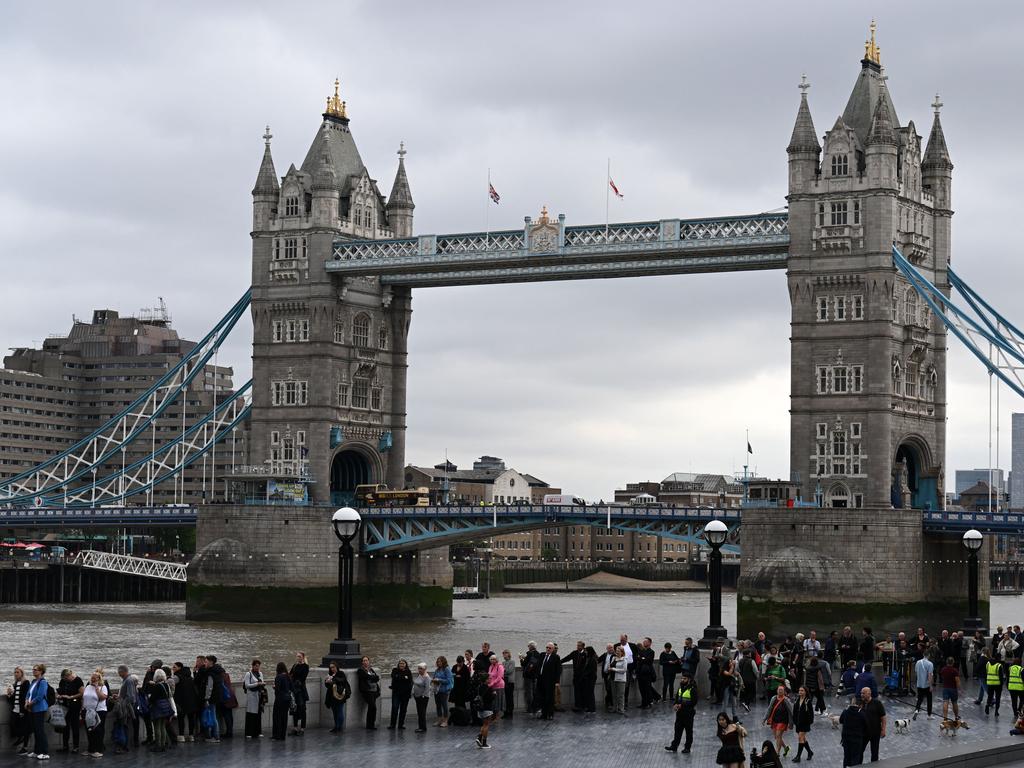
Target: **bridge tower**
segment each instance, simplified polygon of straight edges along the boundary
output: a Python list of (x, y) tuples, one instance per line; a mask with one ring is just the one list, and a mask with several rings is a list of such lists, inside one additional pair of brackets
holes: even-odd
[(346, 103), (339, 98), (338, 81), (301, 167), (292, 164), (279, 182), (271, 154), (269, 132), (253, 195), (252, 268), (253, 369), (254, 389), (249, 462), (251, 472), (292, 490), (305, 486), (310, 502), (339, 504), (351, 501), (353, 488), (361, 483), (384, 483), (401, 488), (405, 458), (407, 341), (411, 310), (409, 289), (382, 287), (377, 277), (331, 277), (323, 267), (332, 257), (334, 241), (412, 236), (414, 206), (404, 165), (405, 147), (400, 148), (398, 169), (389, 199), (385, 199), (362, 161), (351, 132)]
[(946, 269), (950, 259), (950, 186), (952, 169), (941, 128), (937, 99), (931, 135), (922, 161), (921, 140), (913, 121), (900, 125), (871, 27), (858, 77), (846, 106), (820, 144), (813, 128), (805, 78), (797, 118), (789, 146), (789, 223), (791, 242), (788, 264), (788, 284), (791, 301), (791, 472), (802, 482), (804, 499), (817, 499), (825, 507), (942, 509), (943, 505), (943, 463), (945, 454), (946, 330), (892, 264), (891, 248), (894, 242), (925, 276), (948, 293)]

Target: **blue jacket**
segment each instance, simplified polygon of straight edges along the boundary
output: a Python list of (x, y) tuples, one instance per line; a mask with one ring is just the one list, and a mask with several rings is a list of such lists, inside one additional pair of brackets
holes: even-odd
[(454, 681), (454, 677), (450, 667), (446, 667), (443, 669), (435, 669), (432, 678), (439, 681), (435, 692), (439, 694), (448, 694), (452, 689)]
[(41, 677), (38, 681), (33, 681), (30, 685), (28, 693), (26, 697), (26, 702), (31, 702), (32, 706), (29, 710), (32, 713), (44, 712), (48, 710), (47, 693), (49, 687), (45, 678)]
[(872, 672), (862, 672), (857, 678), (855, 682), (855, 691), (858, 692), (865, 687), (867, 687), (871, 690), (872, 698), (877, 698), (878, 694), (878, 689), (877, 682)]

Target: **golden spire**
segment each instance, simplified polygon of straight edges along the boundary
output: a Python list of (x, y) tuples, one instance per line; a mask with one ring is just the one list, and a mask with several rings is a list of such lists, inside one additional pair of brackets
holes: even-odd
[(548, 211), (546, 205), (542, 205), (542, 210), (540, 214), (539, 221), (541, 223), (547, 223), (549, 220), (549, 216)]
[(880, 64), (880, 49), (876, 43), (876, 35), (877, 25), (873, 18), (869, 26), (870, 34), (870, 39), (865, 41), (865, 60), (876, 64)]
[(334, 85), (334, 95), (327, 98), (326, 114), (335, 117), (343, 119), (347, 119), (346, 110), (346, 102), (340, 99), (339, 92), (340, 81), (336, 79)]

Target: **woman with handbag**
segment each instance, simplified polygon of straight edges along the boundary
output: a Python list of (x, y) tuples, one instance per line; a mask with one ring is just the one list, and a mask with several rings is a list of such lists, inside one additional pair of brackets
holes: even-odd
[(245, 739), (262, 737), (261, 719), (266, 691), (266, 685), (261, 672), (261, 661), (253, 658), (250, 670), (243, 676), (243, 690), (246, 702), (245, 729), (244, 728)]
[(190, 668), (179, 662), (175, 662), (172, 666), (173, 676), (176, 680), (173, 690), (173, 699), (177, 712), (177, 718), (178, 742), (194, 741), (197, 729), (198, 694), (195, 687)]
[(326, 689), (325, 700), (325, 706), (332, 710), (334, 726), (329, 732), (333, 733), (341, 733), (344, 727), (345, 715), (345, 704), (351, 696), (351, 687), (344, 672), (338, 669), (337, 665), (332, 662), (328, 668), (328, 677), (323, 681)]
[(362, 656), (361, 664), (357, 671), (358, 688), (366, 706), (366, 715), (365, 726), (367, 730), (376, 730), (377, 700), (380, 695), (380, 675), (371, 667), (369, 656)]
[(295, 705), (295, 709), (292, 715), (293, 723), (292, 735), (303, 735), (307, 722), (307, 704), (309, 696), (306, 686), (309, 670), (309, 665), (305, 655), (302, 651), (296, 653), (296, 661), (289, 672), (292, 682), (292, 692)]
[(82, 708), (82, 699), (84, 691), (84, 682), (70, 669), (63, 669), (61, 675), (61, 679), (58, 685), (57, 694), (57, 703), (64, 707), (65, 713), (65, 726), (62, 733), (62, 746), (59, 751), (77, 753), (80, 745), (80, 728)]
[(286, 664), (280, 660), (276, 666), (276, 675), (274, 681), (275, 698), (272, 713), (272, 740), (285, 740), (287, 731), (289, 714), (293, 708), (292, 683)]
[(148, 699), (150, 718), (153, 726), (154, 736), (154, 743), (150, 750), (158, 753), (166, 751), (169, 744), (167, 723), (173, 714), (171, 703), (171, 694), (166, 672), (161, 668), (154, 670), (152, 679), (145, 686), (145, 693)]
[(432, 677), (431, 683), (434, 695), (436, 711), (438, 719), (435, 725), (439, 727), (447, 727), (449, 713), (448, 698), (453, 686), (454, 677), (445, 656), (439, 656), (435, 662), (435, 670)]
[(89, 684), (84, 687), (82, 700), (83, 716), (87, 739), (87, 752), (91, 757), (98, 758), (103, 757), (104, 747), (104, 725), (98, 711), (99, 705), (107, 699), (107, 692), (99, 673), (94, 672), (90, 677)]

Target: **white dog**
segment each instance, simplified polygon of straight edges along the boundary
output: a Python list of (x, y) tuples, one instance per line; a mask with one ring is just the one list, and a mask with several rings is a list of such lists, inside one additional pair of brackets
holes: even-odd
[(828, 718), (831, 724), (833, 729), (838, 729), (840, 725), (840, 715), (830, 715)]
[(910, 725), (910, 721), (904, 717), (899, 719), (894, 719), (893, 724), (895, 732), (899, 734), (905, 734), (909, 732)]

